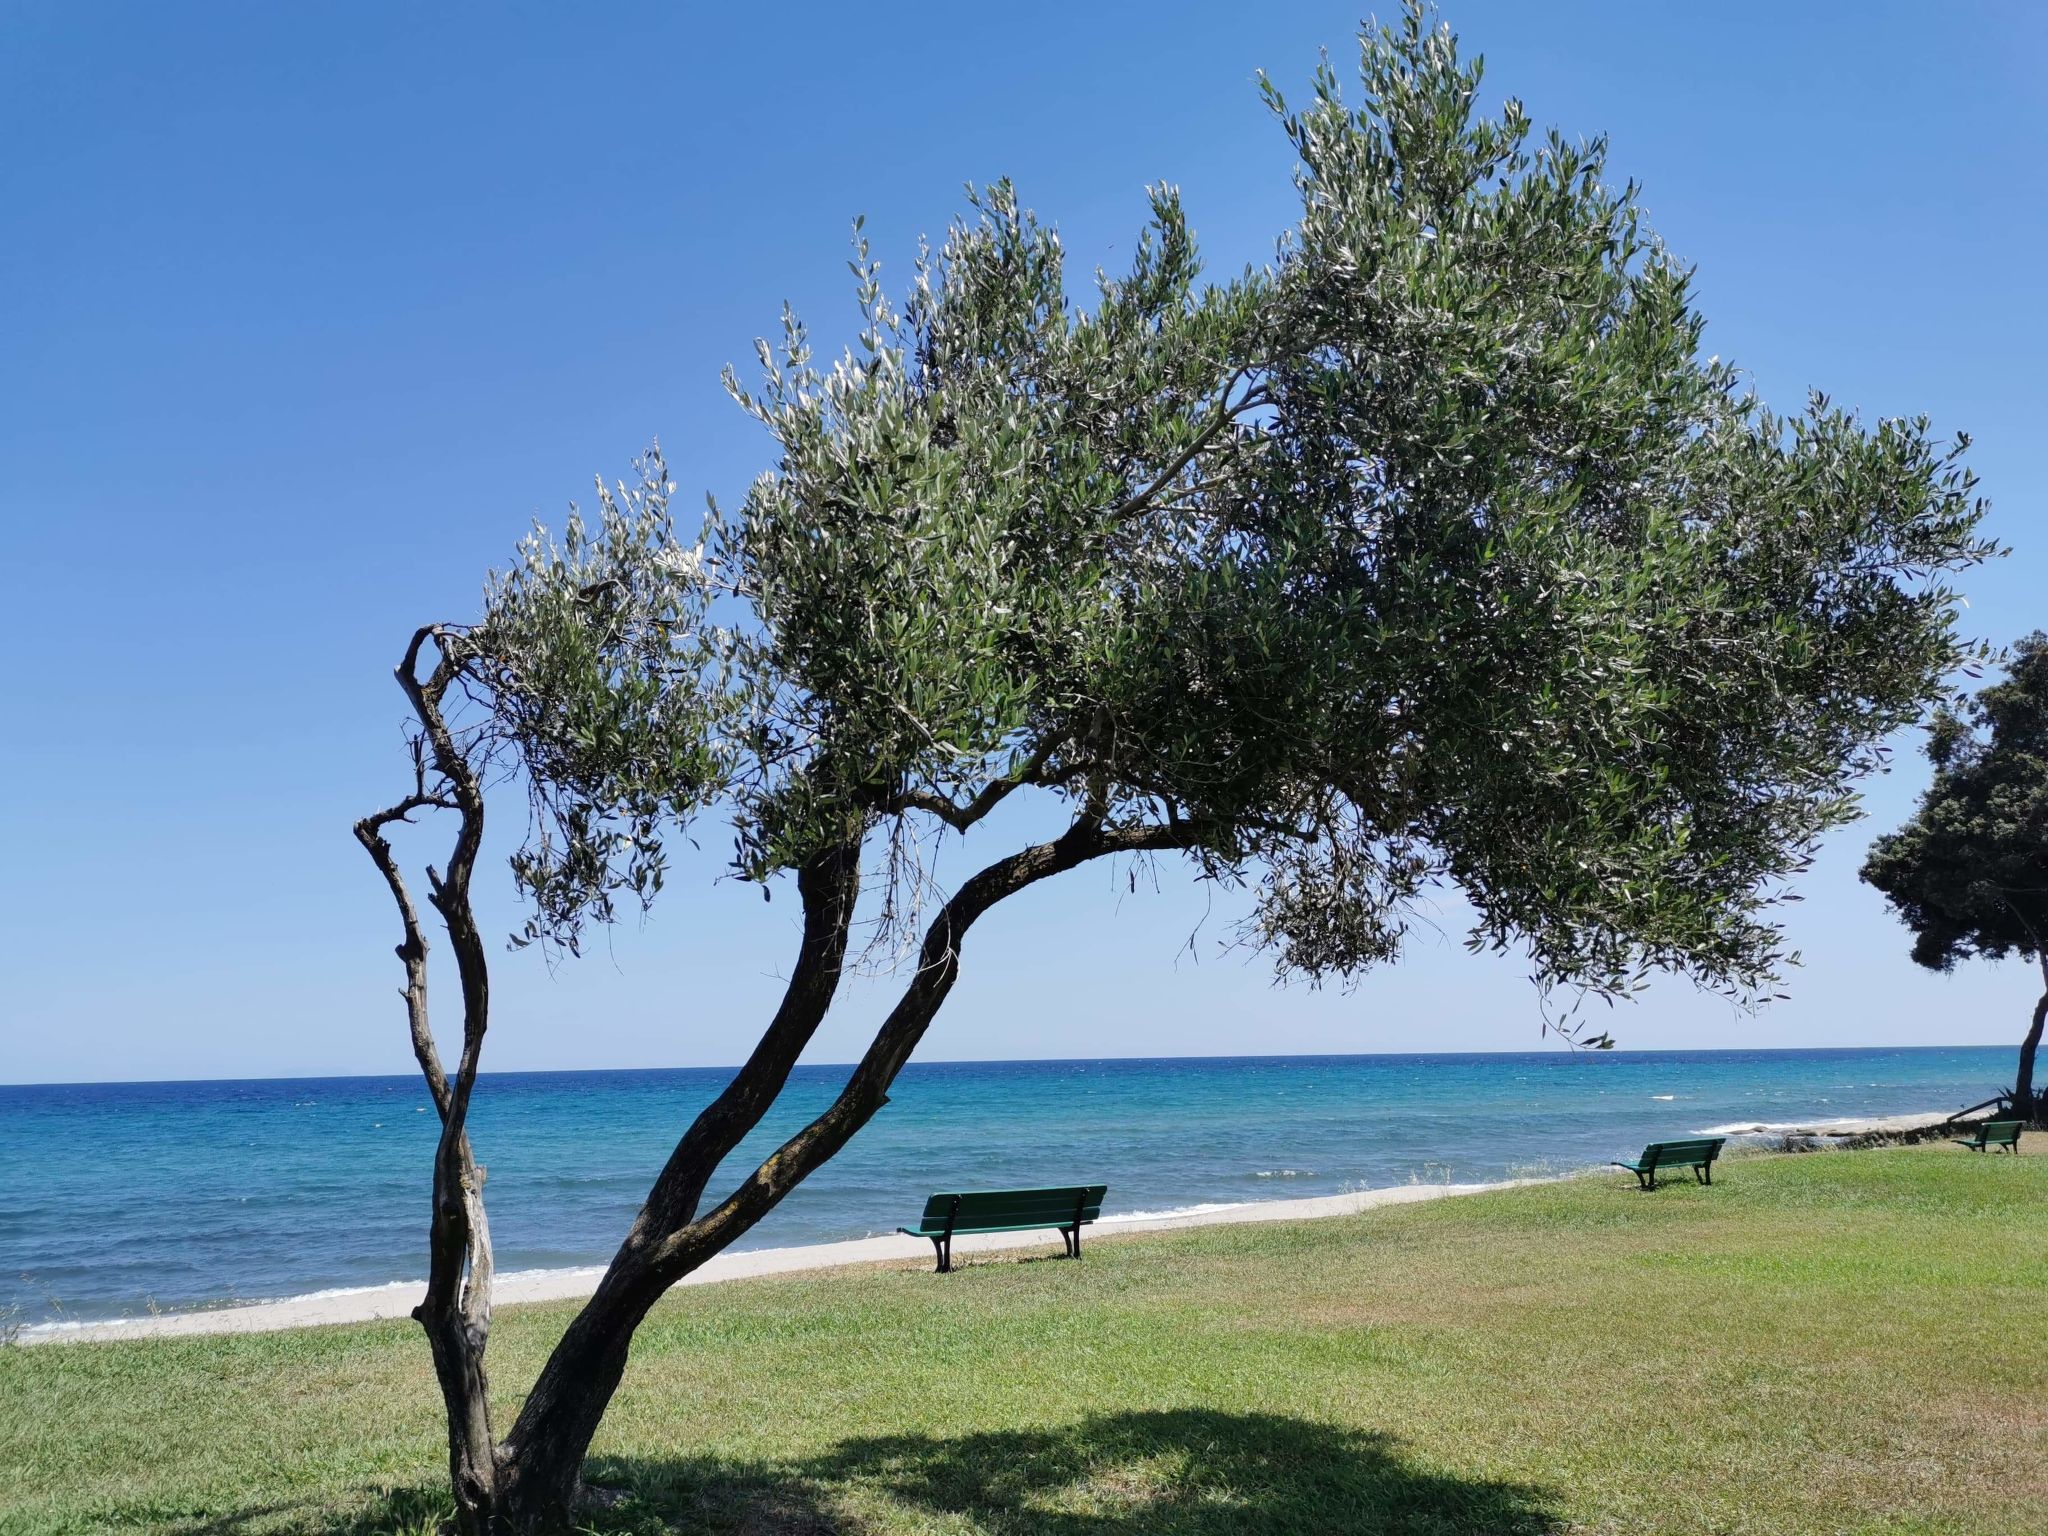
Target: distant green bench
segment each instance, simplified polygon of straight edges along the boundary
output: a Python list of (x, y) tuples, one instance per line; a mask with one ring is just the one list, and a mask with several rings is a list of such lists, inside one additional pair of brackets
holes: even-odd
[(1725, 1144), (1725, 1137), (1650, 1143), (1637, 1162), (1616, 1162), (1612, 1165), (1622, 1167), (1636, 1174), (1641, 1189), (1655, 1190), (1659, 1172), (1691, 1168), (1700, 1183), (1711, 1185), (1711, 1166)]
[(1955, 1144), (1980, 1152), (2002, 1147), (2016, 1154), (2023, 1122), (2018, 1120), (1988, 1122), (1980, 1126), (1974, 1138), (1950, 1138)]
[(1058, 1230), (1065, 1241), (1067, 1257), (1080, 1257), (1080, 1227), (1098, 1219), (1107, 1186), (1090, 1186), (931, 1194), (917, 1228), (899, 1227), (898, 1232), (927, 1238), (934, 1244), (938, 1274), (951, 1271), (952, 1238), (957, 1234), (1034, 1230)]

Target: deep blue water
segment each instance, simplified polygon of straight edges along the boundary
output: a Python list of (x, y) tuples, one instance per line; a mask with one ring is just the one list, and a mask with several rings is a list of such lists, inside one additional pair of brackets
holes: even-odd
[[(913, 1217), (933, 1188), (1107, 1181), (1106, 1215), (1319, 1194), (1412, 1181), (1466, 1181), (1568, 1169), (1636, 1153), (1645, 1141), (1733, 1125), (1952, 1109), (1986, 1098), (2010, 1077), (2010, 1049), (1978, 1047), (1809, 1051), (1548, 1053), (911, 1064), (877, 1119), (740, 1245), (775, 1246), (868, 1235)], [(0, 1317), (85, 1319), (381, 1283), (421, 1275), (434, 1118), (417, 1078), (374, 1078), (0, 1087)], [(724, 1069), (486, 1074), (476, 1088), (473, 1124), (501, 1272), (605, 1261), (682, 1128), (729, 1076)], [(828, 1102), (846, 1068), (800, 1068), (767, 1122), (735, 1157), (756, 1158)]]

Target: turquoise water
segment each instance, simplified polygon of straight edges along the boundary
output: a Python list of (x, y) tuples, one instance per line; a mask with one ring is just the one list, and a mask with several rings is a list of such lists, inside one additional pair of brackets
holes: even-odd
[[(863, 1236), (911, 1219), (933, 1188), (1107, 1181), (1107, 1216), (1316, 1195), (1418, 1180), (1459, 1182), (1570, 1169), (1636, 1153), (1647, 1140), (1743, 1125), (1953, 1109), (1986, 1098), (2010, 1078), (2012, 1050), (1988, 1047), (1809, 1051), (1548, 1053), (912, 1064), (880, 1117), (739, 1245), (776, 1246)], [(21, 1322), (106, 1317), (383, 1283), (421, 1275), (434, 1118), (416, 1077), (0, 1087), (0, 1312)], [(684, 1125), (728, 1078), (724, 1069), (493, 1074), (479, 1079), (473, 1119), (501, 1272), (605, 1261)], [(735, 1157), (753, 1160), (829, 1102), (847, 1068), (801, 1068), (766, 1123)]]

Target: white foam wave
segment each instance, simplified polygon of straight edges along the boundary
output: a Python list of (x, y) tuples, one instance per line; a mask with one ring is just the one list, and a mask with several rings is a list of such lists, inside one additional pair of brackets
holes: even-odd
[(1758, 1135), (1793, 1131), (1807, 1128), (1808, 1122), (1767, 1122), (1745, 1121), (1707, 1127), (1696, 1130), (1693, 1134), (1701, 1136), (1727, 1136), (1753, 1134)]

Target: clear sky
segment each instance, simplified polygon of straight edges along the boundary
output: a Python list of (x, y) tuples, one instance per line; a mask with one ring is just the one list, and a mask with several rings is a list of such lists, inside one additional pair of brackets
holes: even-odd
[[(899, 279), (917, 233), (942, 229), (966, 180), (1011, 175), (1084, 267), (1127, 257), (1150, 180), (1177, 181), (1214, 267), (1262, 260), (1293, 213), (1288, 147), (1257, 99), (1255, 69), (1299, 90), (1321, 44), (1347, 59), (1353, 4), (1121, 6), (150, 6), (14, 0), (0, 54), (0, 644), (0, 1081), (407, 1071), (389, 903), (347, 828), (399, 786), (401, 703), (388, 672), (414, 624), (472, 615), (485, 569), (658, 434), (684, 484), (732, 494), (766, 464), (766, 443), (720, 394), (716, 375), (793, 301), (832, 348), (853, 332), (845, 240), (858, 212)], [(2000, 642), (2048, 621), (2042, 359), (2048, 352), (2048, 145), (2040, 89), (2048, 12), (2036, 5), (1540, 5), (1453, 0), (1447, 17), (1540, 123), (1612, 135), (1614, 171), (1638, 179), (1666, 241), (1699, 267), (1709, 343), (1788, 407), (1815, 385), (1873, 415), (1926, 411), (1943, 431), (1966, 429), (2010, 559), (1969, 582), (1972, 630)], [(1535, 995), (1514, 964), (1466, 957), (1454, 901), (1404, 960), (1351, 994), (1273, 989), (1261, 959), (1216, 951), (1232, 911), (1168, 866), (1157, 892), (1085, 870), (1019, 898), (975, 931), (962, 984), (924, 1051), (939, 1058), (1538, 1047)], [(724, 839), (713, 831), (654, 914), (553, 975), (533, 952), (498, 958), (495, 1068), (726, 1064), (752, 1042), (793, 944), (794, 902), (714, 880)], [(1752, 1019), (1672, 985), (1608, 1021), (1630, 1047), (2016, 1041), (2031, 985), (2017, 964), (1928, 977), (1855, 869), (1871, 832), (1904, 814), (1923, 776), (1911, 751), (1806, 882), (1791, 1001)], [(813, 1059), (849, 1060), (881, 995), (871, 986), (820, 1036)], [(482, 878), (499, 928), (512, 925), (506, 878)]]

